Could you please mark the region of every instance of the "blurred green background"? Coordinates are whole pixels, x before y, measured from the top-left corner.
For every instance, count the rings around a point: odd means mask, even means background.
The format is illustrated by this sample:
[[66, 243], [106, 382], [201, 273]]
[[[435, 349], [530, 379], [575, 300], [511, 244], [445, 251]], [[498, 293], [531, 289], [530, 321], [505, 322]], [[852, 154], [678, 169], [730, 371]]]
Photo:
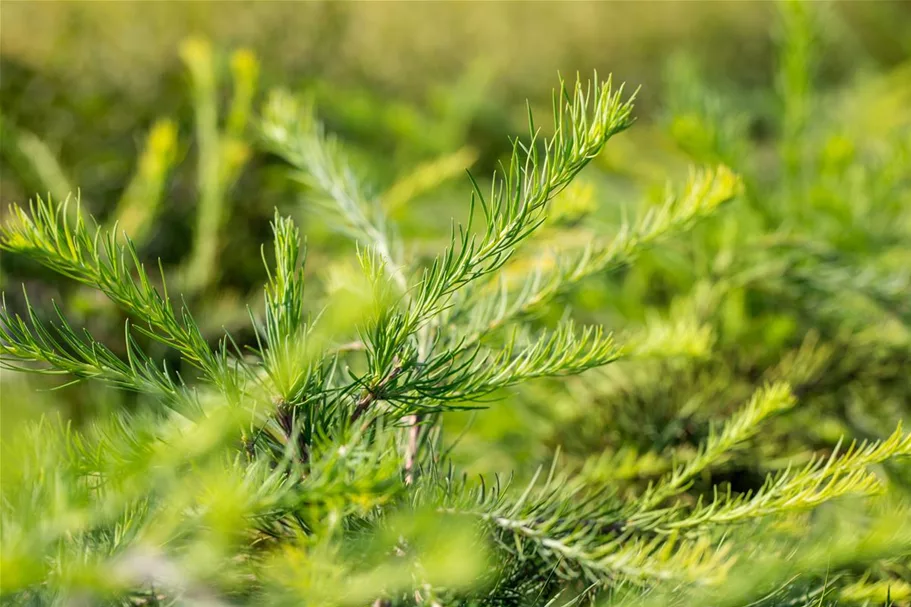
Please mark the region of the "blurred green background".
[[[264, 88], [276, 84], [297, 88], [319, 83], [335, 97], [350, 97], [343, 103], [326, 102], [319, 107], [333, 129], [381, 144], [392, 144], [375, 125], [382, 120], [382, 106], [370, 107], [369, 98], [412, 105], [417, 112], [433, 115], [442, 90], [477, 71], [484, 80], [484, 111], [476, 111], [467, 125], [467, 142], [479, 149], [506, 147], [503, 134], [515, 131], [510, 118], [522, 119], [525, 98], [546, 102], [558, 71], [566, 75], [597, 69], [642, 89], [637, 114], [646, 117], [662, 101], [661, 77], [672, 56], [689, 55], [702, 67], [707, 77], [735, 88], [771, 87], [776, 6], [773, 2], [425, 2], [9, 2], [3, 2], [0, 43], [2, 54], [2, 105], [4, 120], [41, 138], [58, 160], [70, 181], [90, 193], [98, 208], [112, 204], [129, 175], [144, 131], [160, 115], [176, 116], [182, 130], [189, 130], [193, 112], [178, 48], [189, 35], [209, 39], [218, 51], [247, 47], [260, 58]], [[827, 42], [821, 68], [827, 81], [846, 80], [858, 70], [880, 69], [903, 62], [911, 52], [911, 9], [906, 1], [838, 2], [825, 5]], [[24, 200], [47, 186], [4, 163], [1, 179], [4, 201]], [[362, 99], [360, 116], [353, 106], [355, 90]], [[11, 139], [4, 137], [4, 160], [9, 160]]]

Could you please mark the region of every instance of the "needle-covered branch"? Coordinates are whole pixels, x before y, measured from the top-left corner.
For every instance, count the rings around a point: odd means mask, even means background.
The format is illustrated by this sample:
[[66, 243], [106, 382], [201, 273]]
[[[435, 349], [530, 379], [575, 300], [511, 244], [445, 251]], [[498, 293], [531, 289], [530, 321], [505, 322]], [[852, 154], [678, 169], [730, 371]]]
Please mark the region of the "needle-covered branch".
[[[123, 389], [148, 394], [159, 399], [167, 406], [184, 413], [196, 413], [199, 409], [196, 396], [174, 372], [155, 362], [142, 352], [131, 335], [129, 322], [125, 328], [127, 359], [123, 360], [106, 346], [96, 340], [86, 331], [80, 336], [71, 326], [55, 302], [54, 310], [58, 320], [57, 324], [43, 323], [30, 303], [26, 299], [26, 318], [12, 312], [4, 300], [0, 314], [0, 365], [13, 369], [58, 375], [69, 375], [82, 379], [96, 379]], [[38, 363], [37, 367], [23, 363]]]
[[129, 239], [123, 244], [119, 243], [115, 232], [90, 227], [80, 213], [75, 213], [75, 219], [69, 219], [67, 211], [68, 201], [57, 205], [39, 198], [29, 206], [28, 211], [17, 205], [11, 207], [12, 220], [4, 223], [0, 231], [0, 249], [27, 256], [54, 271], [99, 290], [137, 320], [136, 327], [149, 336], [179, 351], [187, 361], [202, 370], [210, 381], [220, 383], [226, 389], [236, 384], [235, 373], [227, 354], [227, 344], [223, 341], [219, 352], [212, 350], [187, 309], [175, 310], [162, 278], [162, 294], [158, 291]]
[[689, 179], [678, 194], [671, 194], [663, 205], [651, 208], [632, 224], [624, 224], [612, 239], [596, 238], [579, 250], [571, 251], [557, 251], [547, 255], [521, 283], [518, 288], [509, 286], [503, 275], [498, 283], [480, 282], [465, 290], [453, 304], [451, 320], [458, 325], [466, 324], [473, 340], [533, 313], [586, 278], [615, 269], [634, 260], [638, 254], [663, 238], [686, 231], [701, 219], [712, 215], [720, 206], [734, 198], [741, 189], [740, 180], [728, 168], [721, 166], [715, 169], [692, 172]]
[[730, 488], [722, 494], [716, 486], [712, 500], [706, 503], [701, 500], [691, 511], [680, 503], [669, 509], [647, 512], [633, 517], [629, 522], [631, 526], [663, 533], [686, 531], [693, 533], [706, 533], [715, 526], [736, 524], [759, 518], [811, 509], [825, 502], [847, 495], [872, 495], [883, 491], [883, 482], [878, 476], [869, 471], [869, 467], [889, 459], [911, 456], [911, 433], [903, 434], [900, 425], [888, 439], [867, 444], [852, 444], [843, 455], [836, 448], [828, 458], [818, 458], [798, 469], [789, 469], [770, 476], [762, 487], [754, 493], [732, 495]]

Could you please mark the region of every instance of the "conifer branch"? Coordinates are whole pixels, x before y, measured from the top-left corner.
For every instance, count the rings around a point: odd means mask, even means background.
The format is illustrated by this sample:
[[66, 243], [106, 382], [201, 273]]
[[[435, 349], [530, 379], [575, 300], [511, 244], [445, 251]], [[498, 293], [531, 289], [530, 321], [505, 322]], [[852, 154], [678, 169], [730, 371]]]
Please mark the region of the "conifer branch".
[[[176, 375], [163, 366], [161, 368], [140, 350], [130, 333], [129, 322], [125, 328], [127, 362], [123, 360], [103, 344], [94, 339], [86, 330], [81, 338], [73, 329], [56, 303], [52, 304], [59, 324], [46, 327], [26, 297], [27, 320], [9, 310], [4, 296], [0, 314], [0, 366], [12, 369], [57, 375], [64, 374], [83, 379], [98, 379], [117, 387], [158, 397], [166, 405], [184, 413], [198, 413], [199, 407], [195, 393], [188, 389]], [[21, 365], [26, 362], [42, 364], [39, 368]]]
[[622, 101], [622, 89], [612, 92], [610, 79], [605, 83], [596, 82], [594, 88], [586, 90], [579, 81], [571, 93], [562, 85], [555, 97], [554, 123], [555, 135], [539, 143], [539, 134], [530, 115], [529, 122], [531, 141], [527, 144], [515, 141], [511, 159], [501, 175], [494, 179], [489, 197], [485, 196], [475, 181], [472, 209], [478, 204], [487, 222], [482, 238], [472, 235], [472, 221], [465, 227], [453, 228], [449, 246], [424, 273], [410, 313], [413, 323], [420, 323], [429, 316], [440, 312], [449, 302], [449, 296], [460, 288], [501, 268], [508, 260], [519, 243], [534, 232], [543, 223], [545, 205], [555, 195], [560, 192], [603, 147], [609, 138], [631, 126], [632, 101]]
[[768, 417], [791, 407], [796, 403], [789, 385], [785, 383], [775, 383], [767, 386], [757, 391], [746, 405], [723, 425], [721, 429], [713, 428], [707, 440], [701, 447], [697, 456], [685, 464], [676, 468], [667, 476], [645, 493], [638, 501], [639, 511], [646, 511], [660, 504], [666, 499], [684, 490], [691, 479], [718, 460], [731, 449], [755, 435], [759, 430], [761, 422]]
[[114, 232], [107, 232], [99, 228], [91, 229], [78, 212], [72, 223], [67, 217], [68, 200], [58, 206], [39, 198], [31, 204], [28, 212], [17, 205], [12, 205], [10, 211], [13, 219], [0, 227], [0, 249], [26, 255], [58, 273], [98, 289], [135, 318], [145, 322], [136, 325], [143, 333], [179, 351], [186, 360], [203, 371], [208, 379], [227, 392], [236, 392], [238, 379], [227, 353], [227, 342], [223, 340], [219, 352], [212, 352], [189, 312], [184, 306], [179, 314], [174, 309], [165, 286], [163, 295], [154, 287], [131, 241], [119, 244]]
[[723, 165], [715, 169], [693, 172], [679, 195], [670, 195], [662, 206], [651, 209], [632, 225], [623, 225], [619, 233], [609, 241], [597, 238], [578, 252], [557, 252], [550, 256], [551, 260], [540, 265], [523, 281], [519, 289], [509, 289], [504, 279], [499, 284], [470, 289], [454, 304], [451, 322], [459, 322], [464, 316], [471, 332], [469, 342], [477, 341], [484, 335], [532, 313], [586, 278], [616, 268], [633, 260], [639, 253], [664, 237], [686, 230], [699, 220], [713, 214], [718, 207], [734, 198], [741, 189], [740, 179]]
[[441, 513], [476, 518], [485, 522], [496, 536], [499, 548], [520, 560], [541, 559], [544, 568], [554, 568], [562, 578], [580, 577], [596, 585], [625, 582], [640, 583], [677, 581], [711, 585], [713, 579], [723, 579], [724, 573], [733, 561], [721, 550], [714, 550], [708, 541], [687, 542], [661, 537], [650, 539], [637, 538], [624, 532], [621, 524], [621, 507], [607, 490], [587, 489], [577, 481], [555, 478], [553, 468], [547, 479], [538, 486], [539, 471], [520, 495], [512, 496], [506, 487], [482, 485], [474, 489], [465, 484], [448, 482], [439, 508]]
[[265, 289], [265, 315], [264, 328], [265, 346], [260, 346], [263, 368], [271, 380], [282, 402], [289, 403], [299, 401], [299, 393], [306, 383], [312, 369], [312, 359], [317, 353], [307, 344], [308, 330], [304, 304], [304, 284], [302, 264], [306, 253], [302, 249], [300, 233], [292, 220], [281, 216], [276, 212], [272, 225], [274, 234], [274, 269], [270, 270], [263, 253], [268, 279]]
[[266, 146], [296, 169], [294, 176], [310, 188], [314, 202], [331, 216], [339, 220], [336, 224], [339, 229], [365, 246], [375, 248], [387, 271], [402, 291], [406, 291], [406, 280], [396, 237], [379, 200], [366, 194], [365, 186], [355, 175], [336, 138], [327, 134], [317, 118], [313, 105], [282, 91], [273, 91], [266, 105], [261, 128]]
[[880, 492], [883, 487], [882, 481], [866, 469], [870, 466], [894, 458], [911, 455], [911, 434], [903, 434], [900, 425], [891, 436], [884, 440], [866, 444], [852, 444], [841, 456], [837, 447], [828, 458], [815, 459], [799, 470], [788, 469], [769, 477], [764, 485], [754, 494], [732, 495], [730, 490], [720, 495], [716, 487], [713, 500], [709, 504], [698, 503], [691, 512], [681, 515], [685, 509], [680, 504], [668, 510], [645, 513], [630, 520], [631, 525], [664, 533], [697, 529], [703, 532], [713, 525], [728, 525], [756, 518], [813, 508], [824, 502], [849, 494], [870, 495]]
[[470, 376], [460, 383], [461, 387], [454, 397], [462, 399], [475, 398], [495, 390], [536, 378], [565, 376], [577, 374], [592, 368], [608, 364], [620, 358], [621, 350], [615, 346], [612, 337], [604, 334], [600, 328], [587, 327], [578, 335], [572, 322], [568, 321], [560, 325], [556, 330], [531, 340], [524, 339], [518, 331], [493, 357], [486, 357], [471, 370]]

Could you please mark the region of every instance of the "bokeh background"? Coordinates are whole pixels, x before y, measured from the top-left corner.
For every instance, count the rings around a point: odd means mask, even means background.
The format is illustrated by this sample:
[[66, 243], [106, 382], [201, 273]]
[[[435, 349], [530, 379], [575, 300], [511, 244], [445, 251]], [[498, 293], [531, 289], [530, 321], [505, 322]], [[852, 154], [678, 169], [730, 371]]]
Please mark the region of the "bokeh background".
[[[684, 55], [697, 63], [707, 78], [735, 89], [772, 88], [777, 5], [773, 2], [349, 2], [48, 2], [4, 2], [2, 9], [2, 103], [4, 122], [37, 135], [48, 147], [71, 182], [86, 190], [101, 208], [112, 202], [132, 172], [144, 132], [159, 116], [174, 116], [184, 133], [192, 128], [192, 101], [178, 48], [190, 36], [202, 36], [221, 52], [250, 48], [260, 60], [263, 89], [279, 84], [297, 89], [316, 85], [326, 89], [320, 109], [332, 128], [353, 139], [389, 148], [414, 142], [390, 140], [388, 135], [408, 137], [409, 111], [433, 121], [445, 92], [464, 79], [483, 91], [483, 101], [467, 119], [464, 140], [478, 149], [504, 148], [503, 134], [514, 132], [514, 119], [523, 120], [525, 98], [546, 103], [559, 71], [568, 76], [594, 69], [641, 88], [637, 115], [646, 119], [661, 105], [663, 77], [673, 59]], [[905, 1], [839, 2], [822, 5], [825, 36], [819, 76], [830, 85], [850, 80], [861, 70], [879, 70], [903, 63], [911, 52], [911, 9]], [[24, 200], [48, 185], [17, 172], [9, 162], [14, 141], [4, 137], [3, 200]]]

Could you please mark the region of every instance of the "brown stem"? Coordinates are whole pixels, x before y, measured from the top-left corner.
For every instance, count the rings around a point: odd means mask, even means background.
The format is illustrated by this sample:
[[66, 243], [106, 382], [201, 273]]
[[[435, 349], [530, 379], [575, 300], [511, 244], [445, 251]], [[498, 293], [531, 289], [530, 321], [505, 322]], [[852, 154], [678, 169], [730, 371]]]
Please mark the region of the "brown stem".
[[353, 413], [350, 420], [353, 422], [358, 420], [374, 401], [376, 398], [374, 392], [368, 390], [357, 402]]
[[414, 467], [417, 451], [417, 447], [420, 431], [420, 417], [417, 413], [408, 417], [407, 422], [409, 427], [408, 434], [408, 439], [404, 462], [405, 472], [405, 480], [406, 484], [412, 484], [414, 477]]
[[[292, 406], [287, 403], [282, 399], [278, 399], [276, 410], [276, 418], [285, 436], [286, 441], [290, 443], [294, 435], [294, 410]], [[300, 432], [297, 438], [297, 450], [298, 460], [302, 463], [306, 464], [309, 460], [309, 445], [303, 432]]]
[[354, 341], [346, 343], [337, 346], [329, 352], [338, 353], [342, 353], [349, 352], [362, 351], [366, 349], [366, 345], [361, 341]]
[[375, 401], [381, 399], [382, 390], [397, 377], [401, 374], [403, 368], [397, 357], [394, 361], [394, 366], [384, 378], [374, 386], [368, 389], [361, 398], [357, 401], [354, 412], [352, 414], [351, 421], [353, 422], [360, 418]]
[[414, 414], [407, 417], [407, 423], [409, 427], [407, 448], [406, 449], [404, 466], [405, 468], [405, 480], [406, 484], [412, 484], [414, 479], [414, 468], [421, 428], [420, 423], [422, 417], [418, 414]]

